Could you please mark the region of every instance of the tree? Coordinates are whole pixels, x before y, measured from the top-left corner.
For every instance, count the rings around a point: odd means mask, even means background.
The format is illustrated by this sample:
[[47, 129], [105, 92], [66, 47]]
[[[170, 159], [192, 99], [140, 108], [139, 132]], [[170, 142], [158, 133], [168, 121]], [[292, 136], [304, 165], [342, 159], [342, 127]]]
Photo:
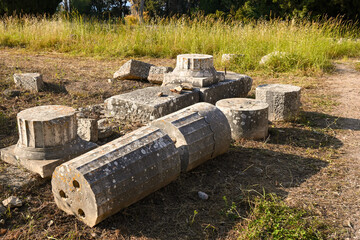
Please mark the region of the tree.
[[26, 14], [45, 14], [43, 13], [51, 14], [55, 13], [56, 10], [61, 0], [31, 0], [33, 1], [25, 0], [1, 0], [0, 3], [0, 14], [2, 15], [6, 13], [6, 14], [10, 15], [14, 13], [21, 14], [19, 13]]

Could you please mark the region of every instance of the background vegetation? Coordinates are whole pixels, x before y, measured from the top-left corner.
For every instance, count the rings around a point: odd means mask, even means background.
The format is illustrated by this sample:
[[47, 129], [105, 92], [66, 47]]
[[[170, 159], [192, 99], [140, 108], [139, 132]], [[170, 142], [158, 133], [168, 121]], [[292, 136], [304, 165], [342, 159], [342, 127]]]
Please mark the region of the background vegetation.
[[[235, 20], [231, 21], [200, 15], [189, 17], [158, 19], [149, 20], [146, 24], [134, 24], [130, 22], [124, 22], [121, 18], [113, 20], [84, 19], [81, 15], [74, 15], [67, 18], [59, 17], [48, 18], [44, 17], [4, 17], [0, 23], [0, 47], [15, 47], [35, 51], [53, 51], [83, 56], [106, 57], [139, 57], [144, 56], [168, 58], [175, 58], [177, 54], [188, 53], [201, 53], [214, 55], [217, 66], [221, 68], [220, 63], [220, 58], [223, 53], [232, 53], [243, 54], [243, 56], [228, 67], [232, 70], [242, 72], [262, 69], [277, 72], [283, 72], [295, 70], [304, 71], [326, 71], [331, 69], [330, 59], [346, 57], [355, 57], [360, 55], [360, 45], [358, 28], [350, 23], [344, 22], [340, 19], [331, 19], [321, 22], [297, 19], [285, 20], [280, 19], [251, 21], [245, 24]], [[287, 54], [273, 57], [266, 65], [259, 65], [260, 57], [275, 51], [285, 52]]]

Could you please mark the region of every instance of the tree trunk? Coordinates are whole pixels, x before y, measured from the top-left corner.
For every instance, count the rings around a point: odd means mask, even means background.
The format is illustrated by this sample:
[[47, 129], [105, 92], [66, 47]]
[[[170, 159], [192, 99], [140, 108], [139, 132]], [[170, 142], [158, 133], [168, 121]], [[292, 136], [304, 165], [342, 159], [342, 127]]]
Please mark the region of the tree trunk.
[[144, 3], [145, 0], [141, 0], [140, 4], [139, 15], [139, 22], [142, 23], [143, 23], [143, 17]]

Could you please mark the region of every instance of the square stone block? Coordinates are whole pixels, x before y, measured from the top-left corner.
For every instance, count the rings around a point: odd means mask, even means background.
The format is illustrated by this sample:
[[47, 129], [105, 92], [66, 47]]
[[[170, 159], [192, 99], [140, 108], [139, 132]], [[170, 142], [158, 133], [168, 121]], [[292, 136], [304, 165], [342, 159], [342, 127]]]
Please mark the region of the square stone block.
[[33, 91], [38, 92], [43, 88], [44, 84], [42, 77], [42, 75], [38, 73], [24, 73], [22, 74], [14, 74], [13, 76], [16, 87], [23, 88], [23, 89]]
[[151, 87], [137, 90], [123, 94], [114, 96], [105, 100], [105, 117], [112, 117], [123, 120], [134, 121], [145, 123], [155, 119], [166, 115], [196, 103], [199, 102], [199, 92], [196, 88], [192, 91], [183, 91], [181, 94], [170, 92], [171, 86], [164, 87]]

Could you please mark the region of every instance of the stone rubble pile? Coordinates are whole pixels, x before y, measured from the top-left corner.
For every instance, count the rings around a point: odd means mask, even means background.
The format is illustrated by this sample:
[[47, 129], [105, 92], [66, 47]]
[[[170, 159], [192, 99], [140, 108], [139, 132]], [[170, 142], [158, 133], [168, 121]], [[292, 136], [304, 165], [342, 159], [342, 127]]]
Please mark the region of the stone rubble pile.
[[[230, 72], [217, 72], [213, 65], [213, 56], [198, 54], [185, 54], [177, 56], [177, 64], [175, 69], [160, 67], [134, 60], [127, 61], [114, 75], [114, 79], [148, 80], [163, 86], [140, 89], [127, 93], [110, 97], [101, 104], [80, 108], [76, 111], [70, 107], [54, 105], [36, 107], [24, 110], [17, 115], [19, 134], [18, 144], [0, 150], [2, 160], [15, 165], [20, 165], [44, 177], [52, 176], [52, 190], [57, 206], [64, 211], [77, 217], [89, 226], [94, 226], [105, 219], [173, 181], [183, 172], [190, 171], [205, 162], [227, 152], [232, 140], [249, 139], [265, 139], [268, 134], [268, 121], [286, 121], [294, 119], [299, 114], [300, 102], [300, 88], [292, 85], [274, 84], [257, 86], [256, 91], [256, 100], [245, 98], [252, 87], [252, 79], [248, 76]], [[112, 134], [112, 127], [108, 126], [113, 119], [124, 121], [136, 121], [147, 125], [99, 147], [94, 143], [100, 139], [108, 137]], [[199, 192], [199, 197], [205, 200], [209, 197], [206, 193]]]

